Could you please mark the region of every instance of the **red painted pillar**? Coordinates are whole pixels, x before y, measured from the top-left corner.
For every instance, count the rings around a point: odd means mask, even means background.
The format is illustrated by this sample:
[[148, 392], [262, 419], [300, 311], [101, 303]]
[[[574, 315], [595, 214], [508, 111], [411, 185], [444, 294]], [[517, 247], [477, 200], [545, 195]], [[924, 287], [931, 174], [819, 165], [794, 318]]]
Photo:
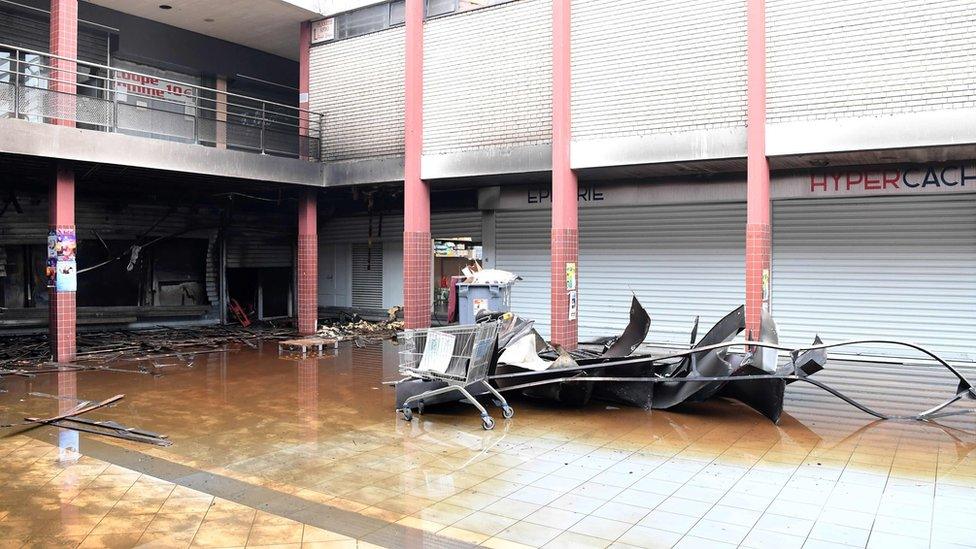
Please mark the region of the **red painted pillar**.
[[299, 77], [299, 154], [301, 159], [309, 159], [309, 144], [308, 140], [309, 128], [309, 110], [310, 68], [311, 23], [307, 21], [301, 23], [299, 36], [300, 40]]
[[771, 234], [770, 171], [765, 149], [766, 101], [765, 0], [747, 0], [747, 217], [746, 240], [746, 318], [747, 334], [752, 340], [759, 337], [761, 311], [770, 306], [771, 279]]
[[430, 193], [428, 184], [421, 178], [421, 160], [423, 149], [423, 34], [424, 0], [406, 0], [405, 105], [404, 207], [404, 319], [406, 328], [422, 328], [430, 326], [432, 292], [431, 283], [432, 254], [430, 224]]
[[[578, 341], [578, 322], [574, 316], [571, 320], [570, 301], [575, 300], [578, 304], [576, 276], [578, 265], [578, 229], [577, 178], [570, 165], [571, 123], [571, 66], [570, 43], [571, 25], [570, 0], [553, 0], [552, 31], [552, 201], [551, 250], [551, 340], [568, 348], [575, 348]], [[572, 282], [567, 274], [572, 271]]]
[[[299, 333], [303, 335], [314, 334], [317, 330], [318, 308], [317, 279], [317, 193], [313, 188], [303, 192], [299, 202], [298, 215], [297, 280], [298, 308], [297, 312]], [[299, 125], [300, 147], [300, 157], [307, 159], [309, 155], [307, 136], [308, 134], [309, 72], [311, 37], [311, 23], [303, 22], [300, 26], [299, 100], [300, 116]]]
[[298, 249], [297, 256], [298, 274], [297, 278], [298, 310], [298, 329], [300, 334], [307, 335], [315, 333], [317, 329], [318, 298], [317, 291], [317, 197], [316, 190], [305, 190], [299, 202], [298, 219]]
[[[49, 334], [54, 360], [58, 362], [69, 362], [76, 357], [76, 292], [73, 288], [75, 283], [70, 281], [76, 274], [61, 273], [63, 263], [55, 259], [56, 263], [49, 263], [48, 268], [54, 268], [55, 274], [49, 278]], [[60, 162], [56, 167], [50, 190], [49, 226], [51, 235], [61, 241], [60, 245], [75, 247], [74, 201], [75, 182], [72, 167]]]
[[[52, 67], [49, 89], [55, 92], [55, 115], [51, 122], [58, 125], [75, 126], [76, 63], [72, 60], [77, 57], [77, 0], [51, 0], [50, 41], [51, 53], [71, 60], [51, 58], [50, 63]], [[73, 280], [76, 275], [58, 272], [50, 282], [61, 279], [61, 291], [56, 282], [50, 287], [49, 330], [53, 359], [59, 362], [72, 361], [76, 355], [76, 293]], [[52, 233], [62, 235], [74, 247], [75, 229], [75, 183], [73, 169], [67, 163], [57, 163], [50, 188], [49, 225]]]
[[[61, 125], [74, 126], [76, 117], [75, 108], [75, 98], [77, 77], [75, 73], [77, 52], [78, 5], [76, 0], [51, 0], [50, 21], [51, 74], [49, 82], [49, 89], [54, 92], [55, 116], [51, 123]], [[53, 56], [65, 57], [69, 59], [61, 59]]]

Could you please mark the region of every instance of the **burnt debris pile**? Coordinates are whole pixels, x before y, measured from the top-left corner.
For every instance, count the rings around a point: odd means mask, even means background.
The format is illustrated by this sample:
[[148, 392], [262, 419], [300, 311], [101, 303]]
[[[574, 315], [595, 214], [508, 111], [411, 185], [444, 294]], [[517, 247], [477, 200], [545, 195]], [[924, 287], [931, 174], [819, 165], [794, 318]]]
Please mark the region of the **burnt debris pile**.
[[[441, 329], [429, 329], [424, 340], [441, 342], [437, 349], [411, 349], [413, 357], [406, 361], [401, 352], [401, 379], [396, 384], [398, 409], [408, 419], [414, 409], [449, 400], [475, 401], [477, 397], [509, 392], [579, 407], [596, 399], [651, 409], [669, 409], [684, 403], [699, 402], [715, 397], [728, 397], [742, 402], [776, 423], [782, 415], [786, 385], [798, 382], [812, 384], [868, 414], [881, 419], [928, 420], [975, 411], [970, 407], [948, 409], [962, 399], [976, 399], [975, 387], [960, 371], [931, 351], [913, 343], [885, 339], [855, 340], [826, 344], [817, 337], [805, 347], [780, 346], [776, 326], [770, 314], [763, 312], [758, 336], [754, 341], [742, 336], [746, 328], [744, 306], [733, 310], [699, 338], [696, 319], [688, 348], [670, 352], [637, 352], [651, 328], [651, 318], [634, 296], [631, 305], [629, 322], [621, 336], [608, 338], [570, 351], [545, 341], [533, 328], [533, 322], [510, 314], [485, 315], [480, 321], [498, 324], [492, 360], [480, 380], [464, 372], [466, 350], [456, 346], [463, 340], [457, 338], [454, 350], [449, 349], [453, 340], [428, 335]], [[912, 415], [892, 415], [870, 408], [812, 376], [827, 366], [829, 349], [869, 344], [882, 344], [906, 347], [937, 363], [958, 379], [957, 389], [938, 405]], [[454, 371], [453, 379], [436, 369], [439, 352]], [[450, 384], [460, 386], [465, 392], [445, 390]], [[419, 340], [416, 331], [407, 334], [414, 340]], [[482, 389], [487, 384], [492, 391]]]

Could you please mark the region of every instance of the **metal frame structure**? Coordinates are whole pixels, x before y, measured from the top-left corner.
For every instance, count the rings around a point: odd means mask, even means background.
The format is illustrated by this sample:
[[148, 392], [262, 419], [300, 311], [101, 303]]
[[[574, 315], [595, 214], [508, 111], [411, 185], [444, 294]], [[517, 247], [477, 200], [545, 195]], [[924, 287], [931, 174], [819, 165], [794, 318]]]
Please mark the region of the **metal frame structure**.
[[[882, 339], [863, 339], [793, 348], [760, 341], [725, 342], [656, 357], [630, 357], [619, 360], [615, 359], [594, 364], [581, 365], [540, 372], [532, 371], [493, 375], [489, 380], [528, 378], [561, 373], [576, 374], [528, 382], [502, 388], [502, 392], [518, 390], [550, 384], [572, 382], [625, 382], [660, 383], [691, 383], [778, 380], [789, 382], [802, 381], [816, 386], [868, 414], [883, 420], [907, 419], [925, 421], [953, 415], [976, 413], [976, 409], [972, 409], [943, 412], [945, 408], [964, 398], [976, 399], [976, 387], [954, 367], [931, 351], [911, 342]], [[814, 380], [796, 363], [798, 358], [803, 352], [825, 350], [839, 347], [866, 344], [889, 344], [912, 348], [928, 356], [947, 369], [959, 380], [958, 389], [953, 396], [933, 407], [913, 415], [891, 415], [876, 411], [822, 382]], [[643, 377], [608, 376], [583, 376], [586, 371], [607, 369], [615, 366], [655, 364], [696, 355], [704, 352], [742, 346], [755, 349], [767, 349], [790, 352], [790, 362], [784, 370], [768, 374], [686, 377], [647, 376]]]
[[[485, 408], [469, 391], [468, 387], [482, 387], [497, 399], [503, 412], [503, 417], [508, 419], [514, 416], [514, 411], [500, 392], [487, 382], [488, 372], [494, 360], [497, 346], [498, 325], [495, 321], [478, 324], [425, 329], [407, 330], [397, 335], [404, 350], [400, 351], [400, 374], [425, 381], [444, 382], [446, 386], [434, 388], [408, 398], [402, 404], [400, 410], [405, 420], [410, 421], [412, 417], [412, 404], [416, 403], [419, 413], [423, 413], [424, 400], [455, 391], [460, 392], [466, 400], [479, 410], [484, 430], [493, 430], [494, 421]], [[444, 373], [418, 367], [425, 350], [427, 335], [432, 332], [450, 334], [456, 337], [449, 367]]]

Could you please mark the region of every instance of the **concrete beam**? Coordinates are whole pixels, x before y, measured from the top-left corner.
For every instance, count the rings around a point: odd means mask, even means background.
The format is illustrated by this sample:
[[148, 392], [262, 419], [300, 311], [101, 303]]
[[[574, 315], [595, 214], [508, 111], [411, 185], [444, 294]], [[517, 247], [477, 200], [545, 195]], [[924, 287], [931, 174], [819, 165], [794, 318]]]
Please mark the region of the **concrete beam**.
[[323, 164], [306, 161], [160, 140], [10, 119], [0, 119], [0, 153], [5, 153], [146, 168], [234, 178], [321, 187], [325, 184]]

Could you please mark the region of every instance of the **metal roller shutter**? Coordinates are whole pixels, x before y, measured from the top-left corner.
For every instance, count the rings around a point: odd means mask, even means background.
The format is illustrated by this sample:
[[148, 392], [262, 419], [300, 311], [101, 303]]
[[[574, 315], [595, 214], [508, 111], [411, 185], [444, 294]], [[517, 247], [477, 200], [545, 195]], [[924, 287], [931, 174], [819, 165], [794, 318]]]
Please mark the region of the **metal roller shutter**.
[[383, 308], [383, 248], [381, 243], [374, 243], [371, 249], [367, 244], [352, 244], [352, 306], [357, 308], [378, 309]]
[[744, 302], [746, 205], [739, 203], [581, 209], [580, 216], [579, 305], [580, 309], [579, 334], [581, 340], [621, 333], [627, 323], [631, 292], [635, 293], [651, 316], [652, 322], [647, 341], [655, 343], [687, 345], [695, 315], [701, 317], [701, 326], [706, 330], [723, 316]]
[[551, 216], [549, 210], [531, 211], [499, 211], [496, 217], [496, 264], [498, 269], [511, 271], [521, 276], [523, 280], [516, 282], [512, 291], [511, 310], [527, 318], [536, 320], [536, 329], [547, 338], [550, 327], [550, 222]]
[[[50, 39], [49, 14], [42, 10], [23, 10], [8, 6], [0, 6], [0, 36], [3, 42], [18, 47], [44, 52], [48, 52]], [[85, 61], [104, 65], [108, 63], [109, 34], [104, 30], [87, 26], [83, 22], [79, 25], [78, 34], [78, 59]]]
[[293, 267], [293, 239], [283, 236], [279, 237], [264, 235], [252, 235], [232, 234], [227, 237], [226, 256], [226, 264], [228, 268]]
[[[711, 205], [605, 208], [580, 210], [579, 331], [581, 340], [621, 333], [627, 323], [631, 292], [635, 292], [653, 318], [648, 341], [669, 344], [687, 344], [694, 317], [700, 314], [702, 326], [708, 326], [742, 303], [744, 298], [744, 258], [745, 204], [715, 204]], [[512, 310], [536, 321], [539, 332], [548, 337], [550, 324], [550, 211], [505, 211], [497, 213], [496, 242], [498, 268], [513, 271], [524, 278], [513, 287]]]
[[[834, 199], [775, 202], [773, 212], [772, 305], [782, 343], [808, 344], [817, 333], [827, 342], [880, 336], [911, 341], [930, 348], [948, 358], [971, 361], [975, 359], [973, 338], [976, 328], [976, 200], [973, 196], [952, 197], [890, 197], [863, 199]], [[855, 350], [870, 355], [914, 356], [902, 349], [871, 346]]]
[[[482, 236], [482, 216], [480, 210], [459, 212], [432, 212], [431, 217], [431, 233], [433, 238], [470, 237], [479, 242]], [[352, 217], [339, 217], [329, 220], [320, 231], [320, 242], [366, 242], [369, 235], [369, 216], [354, 216]], [[402, 241], [403, 225], [403, 215], [383, 215], [382, 229], [380, 233], [380, 215], [374, 215], [372, 222], [374, 240], [393, 240]]]
[[450, 212], [434, 212], [431, 216], [431, 230], [432, 238], [439, 239], [462, 237], [470, 237], [476, 242], [480, 242], [482, 238], [482, 215], [480, 211]]

